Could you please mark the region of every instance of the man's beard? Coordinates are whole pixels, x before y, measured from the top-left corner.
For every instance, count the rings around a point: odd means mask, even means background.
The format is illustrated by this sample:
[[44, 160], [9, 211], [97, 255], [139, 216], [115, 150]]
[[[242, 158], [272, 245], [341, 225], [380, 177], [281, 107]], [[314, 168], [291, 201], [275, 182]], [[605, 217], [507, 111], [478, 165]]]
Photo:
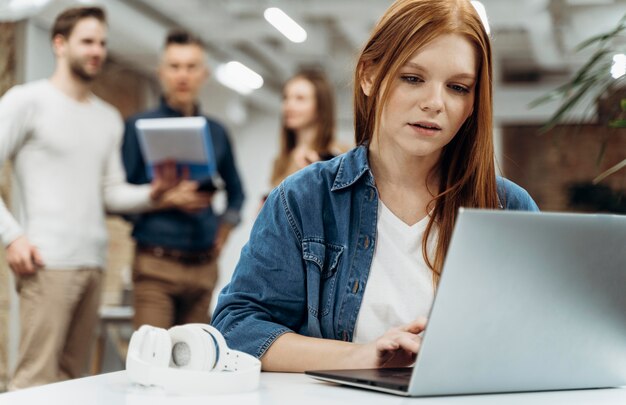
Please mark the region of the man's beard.
[[91, 82], [97, 77], [101, 70], [101, 68], [96, 71], [97, 72], [92, 73], [88, 72], [81, 63], [80, 59], [71, 59], [69, 67], [72, 74], [84, 82]]

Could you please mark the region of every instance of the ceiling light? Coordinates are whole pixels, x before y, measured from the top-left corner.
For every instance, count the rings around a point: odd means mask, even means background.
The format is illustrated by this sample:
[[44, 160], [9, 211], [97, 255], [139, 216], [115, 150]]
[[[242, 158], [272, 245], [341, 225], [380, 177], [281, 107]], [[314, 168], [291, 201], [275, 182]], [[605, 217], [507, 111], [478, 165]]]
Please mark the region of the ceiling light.
[[280, 32], [291, 41], [296, 43], [300, 43], [305, 41], [307, 37], [306, 31], [296, 22], [284, 12], [280, 9], [275, 7], [265, 9], [264, 15], [265, 19]]
[[590, 6], [609, 5], [614, 4], [614, 0], [566, 0], [566, 3], [571, 6]]
[[487, 16], [486, 10], [483, 4], [479, 1], [471, 1], [471, 3], [474, 7], [479, 15], [480, 18], [485, 28], [485, 30], [489, 35], [490, 33], [490, 29]]
[[16, 21], [32, 17], [41, 11], [51, 0], [5, 0], [0, 2], [0, 21]]
[[614, 79], [618, 79], [626, 74], [626, 54], [617, 54], [613, 56], [613, 64], [611, 68], [611, 74]]
[[263, 78], [257, 73], [241, 63], [236, 61], [231, 61], [216, 68], [216, 79], [222, 84], [242, 94], [249, 94], [254, 90], [259, 89], [263, 84]]

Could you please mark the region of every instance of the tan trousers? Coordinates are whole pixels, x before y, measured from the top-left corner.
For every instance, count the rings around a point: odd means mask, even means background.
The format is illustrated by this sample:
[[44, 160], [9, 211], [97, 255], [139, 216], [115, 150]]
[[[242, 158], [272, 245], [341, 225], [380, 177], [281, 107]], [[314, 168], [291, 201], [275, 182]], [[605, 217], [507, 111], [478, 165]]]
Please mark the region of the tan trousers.
[[82, 268], [77, 270], [58, 270], [42, 269], [31, 275], [17, 277], [17, 286], [20, 302], [20, 340], [17, 366], [8, 389], [13, 390], [40, 385], [83, 376], [88, 364], [97, 324], [102, 285], [102, 270], [97, 268]]
[[135, 329], [144, 324], [164, 328], [189, 323], [210, 323], [209, 311], [212, 295], [218, 276], [217, 259], [200, 264], [185, 264], [173, 259], [157, 257], [151, 254], [137, 251], [135, 257], [133, 268], [133, 290], [135, 315], [133, 321]]

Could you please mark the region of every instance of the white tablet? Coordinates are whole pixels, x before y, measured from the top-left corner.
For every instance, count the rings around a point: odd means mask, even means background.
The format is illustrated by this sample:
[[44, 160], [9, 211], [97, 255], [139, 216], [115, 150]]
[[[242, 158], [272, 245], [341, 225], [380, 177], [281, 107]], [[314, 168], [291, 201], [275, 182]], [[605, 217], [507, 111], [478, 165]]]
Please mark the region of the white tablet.
[[216, 165], [210, 131], [207, 121], [204, 117], [176, 117], [168, 118], [140, 119], [136, 121], [136, 126], [139, 144], [145, 161], [149, 177], [152, 178], [153, 166], [166, 160], [175, 160], [182, 171], [185, 167], [189, 169], [190, 178], [198, 180], [208, 178], [214, 175], [216, 171]]

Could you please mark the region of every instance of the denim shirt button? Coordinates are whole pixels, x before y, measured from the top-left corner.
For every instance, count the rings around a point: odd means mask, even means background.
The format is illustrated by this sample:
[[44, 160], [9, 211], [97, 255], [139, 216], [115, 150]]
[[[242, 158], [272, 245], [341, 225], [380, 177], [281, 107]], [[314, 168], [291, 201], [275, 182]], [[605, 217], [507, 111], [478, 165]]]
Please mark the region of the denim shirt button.
[[370, 245], [370, 239], [368, 235], [365, 235], [363, 244], [365, 249], [368, 249]]
[[373, 201], [375, 197], [375, 190], [372, 188], [371, 187], [369, 194], [369, 201]]
[[348, 341], [348, 335], [347, 331], [344, 330], [342, 333], [342, 337], [343, 341]]
[[356, 294], [358, 292], [359, 286], [359, 281], [357, 280], [356, 279], [353, 285], [352, 292], [354, 294]]

